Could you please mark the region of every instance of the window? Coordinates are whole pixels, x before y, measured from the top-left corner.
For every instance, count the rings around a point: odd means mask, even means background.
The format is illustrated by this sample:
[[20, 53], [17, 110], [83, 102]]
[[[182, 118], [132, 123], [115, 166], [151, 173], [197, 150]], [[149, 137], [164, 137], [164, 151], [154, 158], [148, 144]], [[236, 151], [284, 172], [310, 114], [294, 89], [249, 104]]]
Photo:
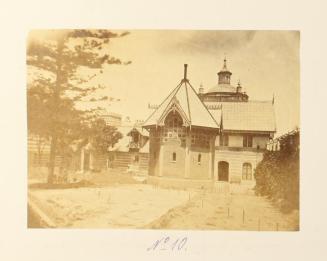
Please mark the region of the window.
[[176, 154], [177, 153], [173, 152], [172, 157], [172, 161], [175, 162], [176, 162]]
[[244, 135], [243, 138], [243, 147], [252, 147], [253, 143], [253, 137], [249, 135]]
[[220, 146], [228, 146], [229, 141], [229, 137], [230, 136], [221, 134], [220, 137]]
[[252, 167], [250, 163], [245, 163], [243, 164], [242, 179], [245, 180], [252, 180]]
[[193, 131], [192, 129], [191, 136], [191, 145], [195, 146], [206, 147], [210, 147], [210, 136], [198, 130]]
[[201, 164], [201, 154], [198, 154], [198, 164]]
[[165, 120], [165, 125], [169, 127], [170, 128], [175, 128], [182, 127], [183, 125], [183, 121], [181, 117], [178, 113], [171, 111], [167, 116]]

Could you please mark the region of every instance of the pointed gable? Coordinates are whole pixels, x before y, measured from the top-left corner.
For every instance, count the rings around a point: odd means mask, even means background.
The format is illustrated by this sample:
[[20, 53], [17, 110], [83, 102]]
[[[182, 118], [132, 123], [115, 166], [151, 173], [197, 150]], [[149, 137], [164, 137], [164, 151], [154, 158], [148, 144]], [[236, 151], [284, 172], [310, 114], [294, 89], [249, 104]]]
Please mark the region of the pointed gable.
[[143, 125], [143, 127], [160, 126], [164, 125], [165, 118], [171, 110], [177, 110], [180, 114], [184, 121], [184, 124], [188, 126], [196, 126], [201, 127], [214, 128], [219, 129], [219, 124], [215, 120], [198, 96], [196, 92], [187, 79], [183, 79], [181, 82], [168, 96], [150, 116]]

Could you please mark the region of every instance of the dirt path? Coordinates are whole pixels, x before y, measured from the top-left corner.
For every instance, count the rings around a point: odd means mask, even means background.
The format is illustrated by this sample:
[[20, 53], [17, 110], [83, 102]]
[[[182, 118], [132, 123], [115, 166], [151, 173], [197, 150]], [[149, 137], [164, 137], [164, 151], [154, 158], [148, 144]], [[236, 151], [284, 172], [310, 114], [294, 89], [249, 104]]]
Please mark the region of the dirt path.
[[236, 230], [269, 231], [294, 231], [298, 230], [298, 213], [294, 212], [287, 215], [282, 213], [272, 206], [269, 201], [264, 198], [246, 194], [240, 194], [206, 193], [199, 193], [185, 204], [181, 206], [172, 209], [158, 219], [151, 222], [145, 228], [172, 229], [197, 229]]

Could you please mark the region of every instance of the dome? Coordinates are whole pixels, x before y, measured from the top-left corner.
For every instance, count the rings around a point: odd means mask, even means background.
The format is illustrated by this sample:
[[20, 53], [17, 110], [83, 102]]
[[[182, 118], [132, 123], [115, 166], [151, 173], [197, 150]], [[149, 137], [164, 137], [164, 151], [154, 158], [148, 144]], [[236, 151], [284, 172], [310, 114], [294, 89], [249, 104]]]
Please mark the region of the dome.
[[231, 93], [231, 92], [235, 93], [236, 91], [236, 87], [233, 86], [229, 84], [218, 84], [213, 87], [209, 89], [207, 93], [215, 93], [217, 92], [222, 93], [226, 92], [227, 93]]

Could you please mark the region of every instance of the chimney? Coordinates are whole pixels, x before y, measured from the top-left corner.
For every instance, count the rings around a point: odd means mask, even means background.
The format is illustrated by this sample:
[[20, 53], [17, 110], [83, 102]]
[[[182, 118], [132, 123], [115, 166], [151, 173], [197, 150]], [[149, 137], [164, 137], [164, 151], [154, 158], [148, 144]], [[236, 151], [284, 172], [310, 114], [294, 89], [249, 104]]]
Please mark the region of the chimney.
[[184, 80], [187, 80], [187, 68], [188, 64], [184, 64]]

